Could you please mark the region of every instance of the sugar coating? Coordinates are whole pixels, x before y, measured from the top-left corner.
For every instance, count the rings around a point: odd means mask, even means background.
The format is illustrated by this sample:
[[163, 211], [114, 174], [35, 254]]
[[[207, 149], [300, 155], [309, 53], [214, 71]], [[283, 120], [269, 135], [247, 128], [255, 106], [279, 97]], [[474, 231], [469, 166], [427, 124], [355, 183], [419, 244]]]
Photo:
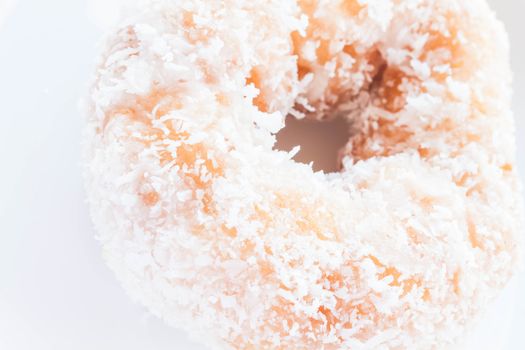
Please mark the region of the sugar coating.
[[[171, 325], [187, 330], [196, 340], [215, 349], [440, 349], [455, 345], [487, 305], [512, 276], [520, 259], [523, 214], [516, 168], [507, 38], [504, 30], [484, 0], [317, 0], [190, 0], [151, 0], [108, 37], [91, 92], [86, 138], [86, 180], [91, 211], [106, 260], [131, 297]], [[324, 174], [292, 160], [293, 153], [274, 150], [275, 138], [287, 115], [323, 119], [343, 113], [353, 125], [353, 134], [342, 152], [340, 173]]]

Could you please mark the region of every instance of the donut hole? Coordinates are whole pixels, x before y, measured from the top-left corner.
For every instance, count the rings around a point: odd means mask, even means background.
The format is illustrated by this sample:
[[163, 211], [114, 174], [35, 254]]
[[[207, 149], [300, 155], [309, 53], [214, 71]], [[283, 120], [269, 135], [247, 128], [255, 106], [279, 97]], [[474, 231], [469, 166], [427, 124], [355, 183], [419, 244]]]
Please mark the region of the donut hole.
[[320, 121], [306, 118], [302, 119], [298, 119], [292, 116], [287, 116], [285, 126], [277, 135], [277, 141], [275, 147], [277, 150], [290, 151], [295, 147], [300, 145], [300, 150], [293, 159], [298, 162], [306, 164], [312, 163], [313, 170], [327, 173], [339, 171], [341, 167], [340, 165], [339, 152], [349, 140], [351, 135], [350, 130], [350, 126], [346, 119], [341, 116], [330, 119], [326, 121]]

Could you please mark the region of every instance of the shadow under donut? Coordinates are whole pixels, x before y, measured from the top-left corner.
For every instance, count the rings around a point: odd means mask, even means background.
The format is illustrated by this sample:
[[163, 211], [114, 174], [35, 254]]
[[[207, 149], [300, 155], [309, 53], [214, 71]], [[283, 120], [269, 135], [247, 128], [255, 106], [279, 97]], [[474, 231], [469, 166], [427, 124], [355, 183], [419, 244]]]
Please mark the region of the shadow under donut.
[[277, 135], [276, 149], [286, 151], [290, 151], [296, 146], [300, 146], [301, 150], [296, 155], [293, 159], [298, 162], [306, 164], [312, 163], [313, 171], [323, 171], [327, 173], [339, 171], [341, 167], [339, 157], [339, 151], [343, 148], [350, 138], [350, 125], [343, 116], [323, 121], [306, 118], [300, 120], [292, 116], [286, 117], [286, 125]]

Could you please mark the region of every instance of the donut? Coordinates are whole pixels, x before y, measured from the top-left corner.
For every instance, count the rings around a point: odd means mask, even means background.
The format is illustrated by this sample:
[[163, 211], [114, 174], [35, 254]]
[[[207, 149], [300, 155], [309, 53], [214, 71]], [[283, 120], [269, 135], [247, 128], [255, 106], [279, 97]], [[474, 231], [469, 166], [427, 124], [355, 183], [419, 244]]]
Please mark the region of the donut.
[[[523, 209], [516, 165], [507, 36], [504, 29], [484, 0], [271, 0], [161, 0], [148, 2], [107, 36], [90, 92], [85, 138], [87, 196], [105, 260], [131, 297], [171, 326], [185, 330], [195, 340], [213, 349], [440, 349], [459, 344], [486, 307], [513, 276], [521, 257]], [[352, 133], [341, 152], [341, 171], [325, 173], [293, 159], [296, 152], [275, 149], [276, 134], [285, 127], [285, 117], [325, 120], [340, 115], [347, 120]]]

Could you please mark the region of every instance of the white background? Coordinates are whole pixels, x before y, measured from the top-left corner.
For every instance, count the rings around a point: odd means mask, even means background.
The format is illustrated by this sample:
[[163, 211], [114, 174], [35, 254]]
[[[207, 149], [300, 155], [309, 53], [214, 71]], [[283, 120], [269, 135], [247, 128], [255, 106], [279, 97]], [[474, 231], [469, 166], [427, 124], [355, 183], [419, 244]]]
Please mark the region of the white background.
[[[11, 350], [128, 349], [203, 349], [189, 342], [184, 334], [167, 327], [130, 301], [103, 263], [85, 205], [80, 167], [80, 135], [83, 121], [77, 107], [79, 99], [86, 92], [100, 34], [87, 10], [88, 5], [86, 0], [19, 0], [9, 16], [5, 16], [11, 0], [0, 0], [0, 293], [0, 349]], [[523, 273], [505, 293], [491, 312], [473, 340], [472, 349], [525, 349], [525, 279]], [[511, 35], [513, 67], [516, 76], [514, 107], [518, 123], [518, 150], [525, 150], [525, 60], [524, 21], [521, 17], [525, 12], [525, 0], [492, 0], [494, 8], [506, 23]], [[525, 157], [519, 153], [520, 168], [525, 171]], [[107, 16], [98, 20], [103, 22], [112, 18], [108, 8]], [[507, 345], [490, 341], [497, 338], [505, 340]], [[96, 1], [98, 5], [110, 2]]]

